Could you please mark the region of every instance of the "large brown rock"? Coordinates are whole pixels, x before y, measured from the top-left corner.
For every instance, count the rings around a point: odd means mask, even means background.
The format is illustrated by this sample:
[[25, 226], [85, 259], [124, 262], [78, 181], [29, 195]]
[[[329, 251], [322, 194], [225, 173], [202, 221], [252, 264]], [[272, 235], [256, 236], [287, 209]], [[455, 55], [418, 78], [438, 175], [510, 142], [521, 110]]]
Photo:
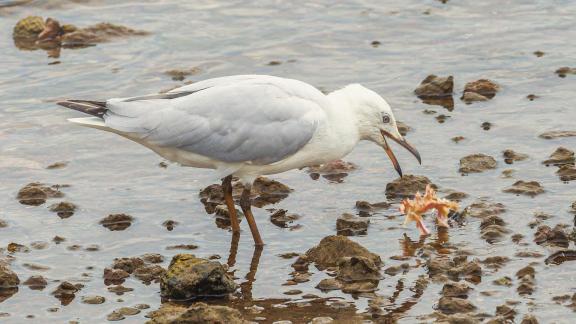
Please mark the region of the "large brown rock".
[[221, 263], [204, 259], [198, 258], [190, 254], [179, 254], [174, 256], [166, 273], [161, 277], [160, 281], [161, 295], [166, 298], [179, 299], [190, 299], [204, 297], [223, 297], [235, 291], [238, 287]]
[[499, 85], [494, 82], [490, 80], [485, 79], [481, 79], [472, 82], [468, 82], [465, 86], [462, 98], [461, 99], [467, 103], [470, 103], [474, 101], [485, 101], [493, 98], [500, 89]]
[[343, 258], [350, 257], [363, 257], [369, 260], [377, 266], [382, 264], [380, 256], [370, 252], [366, 248], [344, 236], [333, 235], [323, 238], [319, 244], [307, 251], [305, 256], [308, 262], [314, 262], [319, 269], [324, 269], [328, 267], [333, 267], [337, 266]]
[[460, 167], [459, 172], [464, 173], [479, 173], [488, 170], [496, 168], [497, 164], [496, 160], [492, 157], [484, 154], [474, 154], [466, 156], [460, 159]]
[[242, 316], [238, 310], [229, 307], [223, 306], [208, 305], [204, 303], [195, 303], [188, 307], [168, 303], [163, 305], [157, 310], [149, 313], [148, 316], [152, 319], [146, 324], [243, 324], [248, 323]]
[[418, 192], [425, 192], [426, 187], [429, 183], [434, 189], [438, 188], [425, 176], [411, 175], [405, 175], [402, 177], [400, 177], [391, 182], [386, 185], [386, 193], [387, 197], [392, 198], [399, 197], [397, 198], [408, 197], [415, 195]]
[[20, 282], [20, 281], [17, 275], [10, 269], [9, 269], [8, 265], [0, 263], [0, 289], [13, 288], [18, 286]]
[[445, 97], [452, 96], [454, 83], [452, 76], [444, 77], [439, 77], [435, 75], [430, 75], [426, 77], [414, 91], [417, 96], [421, 98], [432, 98]]
[[575, 161], [574, 151], [568, 149], [563, 147], [558, 147], [550, 156], [547, 160], [543, 161], [542, 163], [548, 166], [550, 165], [559, 166], [567, 164], [574, 164], [576, 160]]

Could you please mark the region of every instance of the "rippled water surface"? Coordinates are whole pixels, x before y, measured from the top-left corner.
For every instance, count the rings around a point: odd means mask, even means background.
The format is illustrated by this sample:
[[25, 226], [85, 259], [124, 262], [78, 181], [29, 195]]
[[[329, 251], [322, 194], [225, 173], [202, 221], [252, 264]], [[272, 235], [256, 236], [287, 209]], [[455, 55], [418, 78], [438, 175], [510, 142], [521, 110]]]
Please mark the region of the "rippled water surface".
[[[504, 218], [511, 233], [524, 233], [526, 246], [513, 244], [509, 236], [491, 245], [480, 237], [479, 220], [473, 219], [438, 238], [436, 228], [426, 242], [450, 243], [473, 253], [474, 257], [507, 256], [513, 260], [498, 271], [487, 269], [468, 299], [482, 312], [491, 314], [506, 301], [516, 301], [517, 321], [530, 312], [544, 323], [572, 323], [575, 313], [569, 308], [552, 302], [552, 296], [576, 293], [576, 262], [545, 266], [544, 257], [532, 259], [514, 257], [519, 250], [538, 251], [546, 256], [554, 251], [532, 243], [534, 230], [527, 226], [536, 211], [553, 215], [545, 224], [574, 224], [570, 206], [576, 195], [574, 183], [562, 183], [551, 168], [540, 164], [559, 146], [575, 149], [575, 138], [544, 140], [537, 136], [545, 130], [574, 130], [576, 75], [559, 78], [554, 72], [558, 67], [575, 65], [576, 7], [575, 1], [502, 0], [440, 2], [429, 0], [383, 1], [66, 1], [38, 1], [0, 9], [0, 218], [9, 225], [0, 229], [0, 247], [12, 242], [29, 246], [36, 241], [48, 242], [48, 247], [15, 254], [11, 267], [22, 280], [39, 273], [50, 281], [42, 292], [21, 285], [17, 293], [0, 303], [2, 322], [62, 322], [100, 323], [117, 307], [146, 303], [154, 310], [160, 305], [159, 284], [146, 285], [131, 277], [124, 285], [135, 290], [120, 297], [108, 292], [101, 276], [114, 258], [154, 252], [166, 256], [165, 267], [178, 251], [165, 249], [172, 244], [194, 244], [200, 247], [192, 253], [202, 257], [218, 254], [226, 261], [230, 247], [230, 233], [215, 226], [213, 215], [207, 215], [197, 195], [202, 188], [218, 181], [210, 171], [182, 168], [176, 165], [160, 168], [161, 159], [146, 149], [112, 134], [73, 126], [65, 120], [80, 115], [53, 104], [58, 99], [76, 97], [98, 99], [152, 93], [181, 84], [163, 73], [168, 70], [198, 67], [201, 73], [187, 77], [190, 81], [231, 74], [267, 74], [300, 79], [329, 92], [356, 81], [378, 92], [388, 100], [398, 117], [412, 128], [407, 137], [424, 156], [421, 167], [400, 147], [395, 148], [405, 173], [427, 176], [443, 190], [451, 189], [469, 193], [463, 207], [484, 196], [507, 206]], [[234, 268], [238, 283], [248, 282], [252, 299], [264, 301], [270, 299], [302, 299], [282, 292], [294, 288], [323, 297], [337, 297], [354, 302], [358, 314], [366, 311], [368, 299], [337, 292], [323, 293], [313, 287], [328, 275], [314, 269], [310, 282], [288, 287], [281, 285], [290, 278], [292, 261], [277, 256], [288, 251], [302, 253], [335, 231], [335, 219], [344, 212], [353, 213], [356, 200], [385, 201], [385, 185], [397, 177], [383, 151], [371, 143], [362, 143], [345, 159], [360, 166], [340, 183], [311, 179], [305, 171], [296, 170], [272, 177], [296, 190], [275, 206], [300, 215], [301, 227], [293, 231], [272, 225], [267, 209], [254, 209], [266, 245], [254, 273], [252, 241], [245, 223]], [[390, 260], [391, 256], [409, 254], [410, 243], [419, 242], [418, 232], [411, 226], [403, 228], [396, 207], [372, 215], [367, 235], [352, 238], [383, 258], [386, 267], [408, 261], [413, 267], [407, 274], [385, 275], [376, 294], [392, 298], [384, 312], [394, 312], [402, 323], [432, 321], [422, 316], [432, 313], [442, 284], [431, 282], [420, 297], [408, 289], [427, 271], [417, 256], [405, 261]], [[16, 48], [10, 36], [16, 22], [27, 15], [39, 15], [82, 26], [108, 21], [151, 32], [151, 36], [128, 38], [83, 49], [64, 49], [59, 58], [50, 58], [45, 51], [23, 51]], [[22, 206], [15, 198], [20, 187], [35, 181], [51, 184], [68, 184], [64, 199], [80, 206], [71, 218], [61, 219], [46, 208], [58, 198], [37, 207]], [[430, 74], [455, 76], [454, 111], [422, 103], [412, 92], [421, 80]], [[466, 82], [482, 78], [492, 79], [503, 87], [493, 100], [467, 105], [458, 99]], [[531, 296], [518, 296], [516, 279], [510, 288], [492, 285], [494, 279], [510, 275], [533, 261], [536, 272], [536, 289]], [[472, 153], [486, 153], [498, 159], [498, 169], [462, 177], [458, 171], [458, 159]], [[501, 193], [516, 180], [536, 180], [547, 192], [534, 198]], [[111, 213], [126, 213], [135, 217], [134, 225], [123, 231], [108, 231], [97, 222]], [[66, 307], [50, 294], [63, 280], [86, 285]], [[528, 154], [530, 159], [506, 166], [501, 155], [505, 148]], [[82, 304], [83, 295], [103, 295], [108, 300], [102, 305]], [[68, 161], [66, 168], [50, 170], [45, 167], [57, 161]], [[171, 232], [161, 225], [168, 219], [179, 223]], [[290, 318], [279, 309], [269, 320]], [[145, 311], [124, 321], [143, 322]], [[510, 179], [500, 176], [504, 169], [516, 170]], [[442, 124], [433, 117], [440, 114], [451, 116]], [[51, 241], [56, 234], [67, 239], [59, 245]], [[489, 131], [481, 129], [483, 121], [494, 124]], [[451, 139], [457, 135], [467, 138], [456, 145]], [[541, 96], [533, 102], [525, 98], [529, 93]], [[86, 246], [99, 245], [99, 251], [86, 251]], [[423, 114], [424, 109], [437, 110], [437, 115]], [[316, 309], [303, 307], [301, 312], [313, 314]], [[532, 53], [538, 50], [546, 53], [540, 58]]]

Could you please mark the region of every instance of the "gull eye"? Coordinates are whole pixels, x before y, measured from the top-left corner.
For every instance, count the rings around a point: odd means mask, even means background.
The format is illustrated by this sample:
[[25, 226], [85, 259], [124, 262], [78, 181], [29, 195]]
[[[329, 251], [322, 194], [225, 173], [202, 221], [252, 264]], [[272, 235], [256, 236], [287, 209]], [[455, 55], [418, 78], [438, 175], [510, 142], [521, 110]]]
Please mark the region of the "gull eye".
[[384, 124], [390, 123], [390, 116], [386, 114], [384, 114], [382, 118]]

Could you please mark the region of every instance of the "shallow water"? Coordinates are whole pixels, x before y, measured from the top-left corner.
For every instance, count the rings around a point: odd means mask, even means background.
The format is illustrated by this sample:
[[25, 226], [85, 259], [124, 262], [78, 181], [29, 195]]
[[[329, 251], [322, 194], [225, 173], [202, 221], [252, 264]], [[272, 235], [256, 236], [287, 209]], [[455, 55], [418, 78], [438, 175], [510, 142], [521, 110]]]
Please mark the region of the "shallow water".
[[[469, 219], [465, 226], [449, 229], [449, 242], [478, 256], [508, 255], [513, 260], [498, 271], [487, 270], [468, 298], [483, 312], [494, 314], [495, 307], [509, 300], [519, 301], [517, 320], [533, 312], [544, 323], [571, 323], [575, 312], [550, 300], [552, 296], [576, 293], [576, 262], [548, 267], [542, 259], [514, 258], [516, 251], [527, 250], [550, 254], [548, 249], [532, 243], [534, 229], [527, 227], [537, 210], [554, 215], [546, 224], [573, 223], [570, 207], [576, 193], [574, 183], [562, 183], [551, 168], [540, 164], [559, 146], [575, 149], [575, 138], [544, 140], [537, 135], [548, 130], [574, 130], [574, 74], [560, 79], [554, 72], [558, 67], [573, 65], [576, 49], [572, 42], [576, 35], [576, 3], [572, 1], [448, 1], [348, 1], [343, 5], [328, 1], [315, 1], [304, 4], [282, 1], [37, 1], [27, 5], [0, 9], [0, 95], [0, 216], [9, 226], [0, 230], [0, 247], [12, 242], [28, 245], [37, 241], [50, 242], [46, 249], [14, 254], [12, 268], [22, 280], [39, 273], [49, 279], [48, 288], [36, 292], [22, 285], [17, 293], [0, 304], [0, 312], [10, 313], [2, 322], [64, 322], [99, 323], [115, 308], [145, 303], [155, 309], [160, 305], [159, 284], [144, 285], [131, 277], [124, 285], [135, 290], [119, 297], [107, 291], [102, 278], [103, 269], [117, 257], [156, 252], [166, 256], [165, 267], [176, 251], [164, 247], [177, 244], [198, 244], [193, 253], [204, 258], [218, 253], [226, 261], [230, 247], [230, 233], [215, 226], [213, 216], [207, 215], [198, 197], [199, 190], [217, 181], [209, 171], [182, 168], [172, 164], [166, 169], [157, 166], [161, 159], [146, 149], [114, 135], [72, 126], [65, 119], [79, 115], [55, 105], [54, 100], [71, 97], [99, 99], [153, 93], [179, 84], [162, 72], [199, 66], [202, 72], [187, 79], [194, 80], [233, 74], [270, 74], [299, 79], [329, 91], [357, 81], [385, 96], [398, 117], [413, 128], [406, 137], [422, 152], [422, 167], [399, 147], [395, 148], [405, 173], [425, 175], [441, 188], [468, 192], [463, 207], [483, 196], [506, 205], [508, 211], [503, 215], [512, 233], [523, 233], [528, 246], [513, 245], [509, 235], [501, 242], [490, 244], [480, 238], [478, 219]], [[361, 166], [340, 183], [312, 179], [300, 169], [272, 177], [296, 189], [289, 197], [274, 206], [302, 216], [297, 230], [281, 229], [269, 222], [266, 209], [254, 209], [265, 245], [250, 289], [253, 300], [300, 298], [282, 294], [290, 289], [353, 301], [358, 312], [366, 310], [368, 300], [337, 292], [323, 293], [313, 287], [328, 275], [315, 270], [310, 282], [286, 287], [281, 284], [290, 278], [290, 261], [276, 255], [287, 252], [302, 253], [335, 231], [335, 219], [344, 212], [353, 213], [356, 200], [385, 201], [385, 184], [397, 177], [383, 151], [371, 143], [362, 143], [345, 159]], [[21, 51], [15, 47], [9, 34], [17, 21], [28, 15], [48, 16], [81, 26], [108, 21], [152, 32], [151, 36], [130, 38], [77, 50], [64, 49], [59, 59], [49, 58], [44, 51]], [[408, 290], [419, 276], [427, 274], [424, 266], [419, 266], [404, 274], [383, 277], [377, 295], [398, 297], [384, 311], [395, 312], [404, 323], [428, 321], [419, 317], [433, 312], [442, 284], [432, 282], [420, 297]], [[352, 238], [382, 257], [387, 266], [402, 263], [388, 258], [405, 253], [402, 242], [419, 240], [413, 225], [403, 229], [395, 207], [372, 215], [368, 235]], [[14, 196], [23, 185], [35, 181], [51, 184], [69, 184], [64, 199], [80, 206], [75, 215], [63, 220], [46, 209], [55, 199], [37, 208], [20, 205]], [[430, 73], [455, 77], [454, 111], [424, 104], [412, 94], [415, 87]], [[488, 77], [503, 87], [492, 101], [467, 105], [458, 99], [466, 82]], [[492, 280], [513, 273], [535, 261], [537, 290], [526, 298], [516, 293], [517, 279], [511, 289], [493, 285]], [[497, 157], [498, 169], [462, 177], [457, 171], [460, 157], [479, 152]], [[253, 254], [252, 240], [244, 222], [244, 229], [234, 267], [238, 283], [246, 282]], [[500, 192], [517, 180], [537, 180], [547, 192], [534, 198]], [[110, 232], [97, 222], [111, 213], [128, 213], [137, 219], [126, 231]], [[63, 280], [86, 285], [66, 307], [50, 294]], [[500, 152], [509, 148], [529, 155], [530, 159], [506, 166]], [[104, 295], [108, 301], [100, 306], [80, 303], [82, 295]], [[450, 116], [443, 124], [422, 111], [429, 108]], [[69, 161], [65, 168], [50, 171], [44, 168], [57, 161]], [[170, 232], [160, 224], [170, 219], [180, 223]], [[143, 322], [145, 311], [123, 322]], [[28, 269], [27, 262], [47, 266], [43, 271]], [[515, 169], [511, 179], [501, 177], [502, 170]], [[67, 239], [57, 246], [51, 240], [56, 234]], [[279, 310], [268, 320], [289, 318]], [[96, 243], [101, 249], [90, 253], [83, 248]], [[488, 132], [479, 126], [486, 120], [494, 125]], [[456, 145], [450, 138], [461, 135], [467, 138]], [[75, 243], [84, 247], [74, 252], [66, 249]], [[525, 98], [529, 93], [541, 96], [532, 102]], [[435, 229], [427, 241], [440, 240]], [[413, 258], [406, 262], [416, 267], [420, 259]], [[531, 54], [538, 50], [546, 52], [542, 58]], [[378, 48], [370, 45], [375, 39], [382, 43]], [[271, 61], [282, 61], [281, 65], [267, 65]]]

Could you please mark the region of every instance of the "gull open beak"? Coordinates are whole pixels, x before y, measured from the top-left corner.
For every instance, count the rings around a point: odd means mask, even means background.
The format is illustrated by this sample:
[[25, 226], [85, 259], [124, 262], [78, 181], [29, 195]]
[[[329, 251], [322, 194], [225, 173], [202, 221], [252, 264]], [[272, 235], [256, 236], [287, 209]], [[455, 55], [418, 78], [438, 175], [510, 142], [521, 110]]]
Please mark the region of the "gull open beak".
[[414, 155], [421, 165], [421, 157], [418, 151], [403, 138], [398, 138], [386, 131], [380, 130], [384, 140], [385, 145], [384, 149], [391, 161], [398, 174], [402, 177], [402, 171], [399, 163], [393, 152], [388, 144], [386, 139], [387, 137], [391, 139], [408, 150], [408, 151]]

